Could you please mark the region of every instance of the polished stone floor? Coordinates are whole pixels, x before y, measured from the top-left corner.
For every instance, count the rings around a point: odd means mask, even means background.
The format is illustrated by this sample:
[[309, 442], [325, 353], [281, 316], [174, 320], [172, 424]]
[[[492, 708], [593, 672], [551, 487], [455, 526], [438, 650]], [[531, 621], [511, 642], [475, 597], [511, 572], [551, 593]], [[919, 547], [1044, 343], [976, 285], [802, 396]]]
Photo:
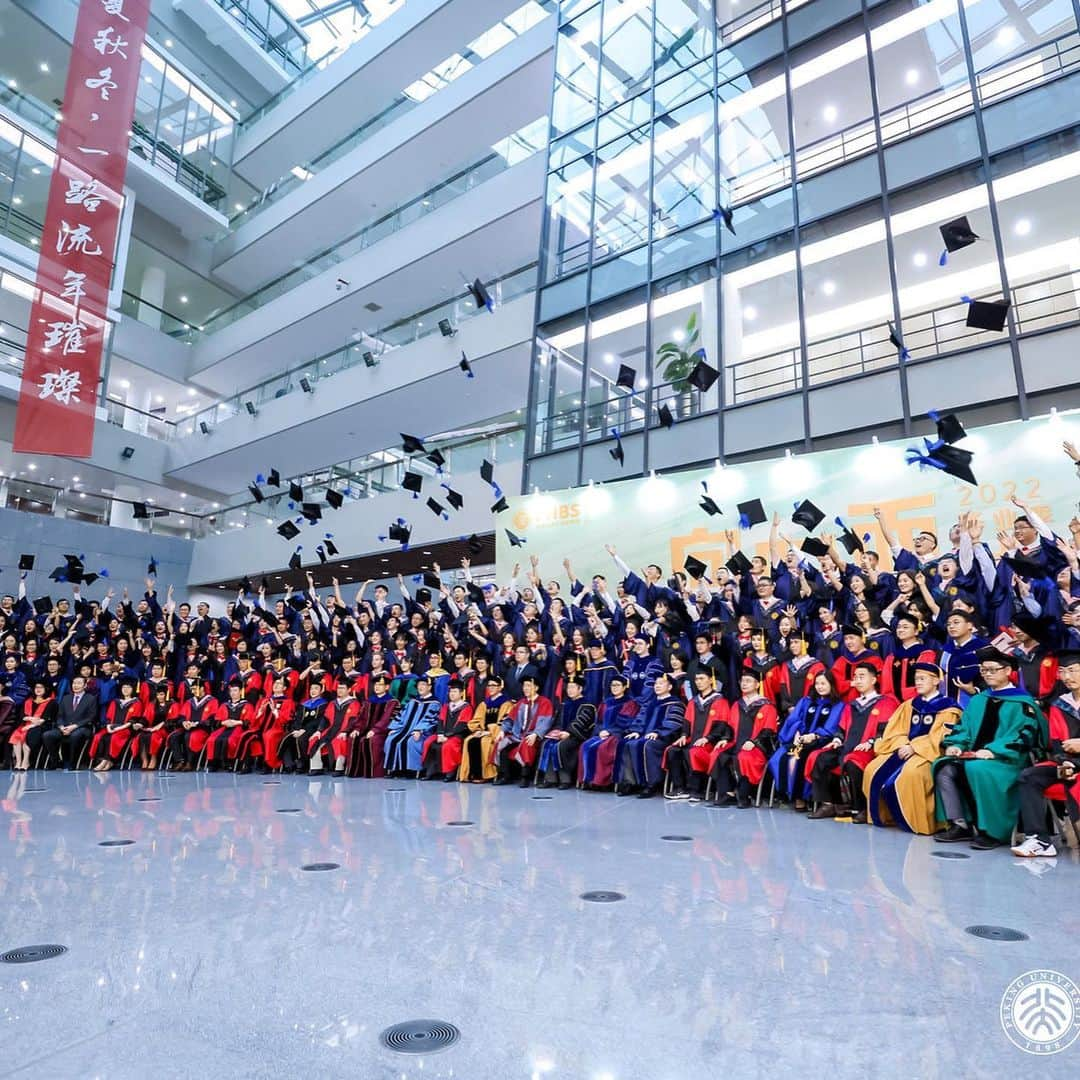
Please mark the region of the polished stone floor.
[[[1080, 1075], [1080, 1042], [1054, 1057], [1036, 1058], [1015, 1049], [1001, 1030], [998, 1005], [1009, 981], [1028, 970], [1048, 965], [1080, 982], [1080, 864], [1069, 850], [1052, 865], [995, 851], [952, 861], [933, 857], [943, 846], [890, 831], [806, 819], [784, 809], [735, 810], [571, 792], [535, 799], [539, 792], [410, 782], [211, 776], [29, 774], [0, 785], [4, 835], [0, 850], [1, 949], [56, 942], [70, 950], [54, 960], [0, 967], [0, 1076], [63, 1078], [254, 1078], [682, 1080], [693, 1077], [984, 1077]], [[392, 1023], [415, 1018], [445, 1019], [461, 1028], [460, 1042], [439, 1054], [409, 1057], [381, 1048], [378, 1034]], [[1022, 929], [1030, 939], [1016, 943], [980, 940], [964, 932], [973, 923]], [[618, 890], [625, 901], [594, 905], [578, 898], [587, 890]], [[303, 872], [302, 864], [339, 862], [336, 871]], [[110, 838], [135, 840], [129, 846], [99, 847]]]

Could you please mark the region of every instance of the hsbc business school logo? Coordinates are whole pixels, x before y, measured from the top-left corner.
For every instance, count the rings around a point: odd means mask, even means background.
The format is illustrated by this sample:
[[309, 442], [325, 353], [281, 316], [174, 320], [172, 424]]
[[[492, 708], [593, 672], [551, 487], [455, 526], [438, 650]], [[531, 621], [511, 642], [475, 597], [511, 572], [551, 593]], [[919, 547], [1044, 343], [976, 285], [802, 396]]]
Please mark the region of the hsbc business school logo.
[[1021, 1050], [1036, 1055], [1051, 1055], [1067, 1049], [1080, 1035], [1080, 988], [1072, 980], [1058, 972], [1050, 970], [1034, 970], [1025, 973], [1011, 983], [1002, 997], [1000, 1012], [1002, 1026], [1009, 1040]]

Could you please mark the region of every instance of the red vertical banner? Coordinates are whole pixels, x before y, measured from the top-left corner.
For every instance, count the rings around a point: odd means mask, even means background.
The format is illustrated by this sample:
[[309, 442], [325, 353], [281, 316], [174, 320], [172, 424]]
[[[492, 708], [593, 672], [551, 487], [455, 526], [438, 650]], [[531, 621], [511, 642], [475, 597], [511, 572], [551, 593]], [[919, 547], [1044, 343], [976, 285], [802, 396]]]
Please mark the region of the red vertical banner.
[[92, 452], [97, 387], [107, 325], [108, 295], [121, 212], [129, 141], [140, 74], [141, 52], [149, 14], [149, 0], [80, 0], [43, 229], [14, 436], [14, 451], [84, 457]]

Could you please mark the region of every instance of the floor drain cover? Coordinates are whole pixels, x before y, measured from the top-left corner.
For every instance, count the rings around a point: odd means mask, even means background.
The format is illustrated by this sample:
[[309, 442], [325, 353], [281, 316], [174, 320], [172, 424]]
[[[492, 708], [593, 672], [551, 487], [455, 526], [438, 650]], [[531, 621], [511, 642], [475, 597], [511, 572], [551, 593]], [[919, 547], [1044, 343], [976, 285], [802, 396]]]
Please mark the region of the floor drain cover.
[[965, 853], [949, 851], [936, 851], [929, 853], [934, 857], [942, 859], [949, 859], [953, 860], [964, 859], [969, 859], [971, 856]]
[[136, 841], [129, 839], [116, 839], [99, 842], [99, 846], [110, 847], [115, 847], [128, 846], [134, 844]]
[[580, 898], [586, 902], [599, 903], [611, 903], [621, 901], [625, 899], [625, 895], [615, 891], [596, 890], [594, 891], [588, 891], [580, 894]]
[[329, 871], [338, 869], [340, 864], [333, 862], [318, 862], [301, 866], [301, 870], [309, 872]]
[[48, 790], [46, 787], [28, 787], [23, 790], [23, 794], [44, 792]]
[[445, 1021], [421, 1019], [396, 1024], [384, 1030], [379, 1037], [382, 1046], [399, 1053], [412, 1054], [425, 1054], [443, 1050], [457, 1043], [460, 1038], [460, 1030], [455, 1026]]
[[55, 944], [46, 944], [21, 947], [0, 954], [0, 962], [11, 964], [31, 963], [57, 957], [69, 951], [66, 946]]
[[384, 790], [391, 792], [398, 792], [405, 791], [406, 787], [396, 786], [394, 787], [389, 787]]
[[447, 826], [460, 827], [472, 826], [474, 822], [467, 820], [454, 820], [446, 822]]
[[1008, 927], [991, 925], [976, 925], [965, 928], [967, 933], [980, 938], [997, 941], [1021, 941], [1028, 940], [1028, 935], [1021, 931]]
[[689, 835], [679, 834], [670, 834], [661, 836], [661, 840], [672, 842], [687, 842], [692, 841], [693, 837]]
[[265, 785], [277, 785], [281, 784], [281, 780], [264, 780], [263, 783]]
[[145, 797], [139, 797], [138, 801], [143, 802], [151, 802], [162, 801], [160, 797], [154, 797], [149, 796]]
[[552, 800], [554, 796], [546, 795], [536, 795], [531, 797], [535, 801], [545, 801]]
[[275, 811], [281, 814], [293, 814], [301, 812], [301, 808], [282, 808]]

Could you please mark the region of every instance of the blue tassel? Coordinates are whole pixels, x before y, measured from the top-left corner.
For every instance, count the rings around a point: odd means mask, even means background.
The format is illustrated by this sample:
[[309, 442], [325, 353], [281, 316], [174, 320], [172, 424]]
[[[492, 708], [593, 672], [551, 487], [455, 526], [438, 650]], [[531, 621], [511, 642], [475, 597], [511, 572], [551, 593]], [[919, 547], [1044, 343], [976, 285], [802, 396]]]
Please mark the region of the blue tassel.
[[333, 539], [334, 534], [328, 532], [324, 534], [324, 535], [326, 539]]
[[404, 542], [401, 546], [401, 551], [406, 553], [409, 549], [409, 544]]
[[296, 507], [294, 502], [290, 500], [287, 504], [287, 505], [290, 510], [294, 510]]
[[939, 258], [938, 263], [939, 267], [943, 267], [947, 264], [948, 256], [948, 250], [944, 249], [941, 254]]
[[940, 470], [944, 468], [943, 463], [936, 461], [928, 454], [924, 454], [913, 448], [909, 448], [905, 453], [906, 464], [911, 465], [917, 464], [920, 469], [931, 467]]
[[938, 411], [933, 409], [929, 409], [927, 414], [929, 419], [936, 424], [939, 422], [940, 415]]
[[842, 519], [838, 516], [834, 518], [834, 522], [841, 530], [845, 530], [846, 527]]
[[739, 523], [741, 528], [750, 528], [750, 520], [748, 514], [741, 514], [739, 518]]
[[970, 305], [974, 301], [971, 297], [967, 295], [961, 295], [960, 299], [962, 303]]
[[103, 578], [107, 578], [111, 575], [107, 568], [102, 568], [99, 572], [99, 577]]
[[864, 542], [871, 542], [871, 533], [867, 532], [863, 534], [862, 538]]
[[295, 547], [295, 552], [298, 553], [302, 551], [303, 549], [303, 545], [297, 545], [296, 549]]
[[255, 480], [256, 484], [261, 485], [267, 483], [264, 475], [260, 473], [256, 476]]
[[388, 538], [387, 535], [377, 535], [377, 541], [381, 543], [386, 542]]
[[448, 521], [450, 516], [446, 513], [444, 512], [440, 515], [444, 521]]
[[302, 515], [294, 519], [295, 524], [299, 525], [306, 520]]
[[910, 359], [910, 352], [905, 345], [900, 351], [900, 358], [902, 361], [906, 361]]
[[422, 574], [414, 574], [411, 579], [414, 584], [418, 583], [422, 581]]
[[493, 482], [492, 485], [493, 493], [497, 502], [503, 495], [503, 491], [497, 483]]

